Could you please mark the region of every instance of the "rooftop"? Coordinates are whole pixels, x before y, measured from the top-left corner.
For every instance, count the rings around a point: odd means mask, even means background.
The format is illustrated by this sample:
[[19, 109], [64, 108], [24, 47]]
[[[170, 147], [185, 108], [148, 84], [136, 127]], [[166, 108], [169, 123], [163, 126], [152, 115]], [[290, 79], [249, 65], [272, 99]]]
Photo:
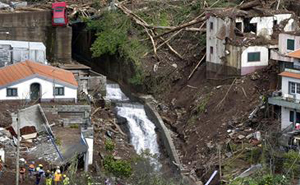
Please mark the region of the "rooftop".
[[296, 50], [287, 54], [287, 56], [294, 58], [300, 59], [300, 49], [299, 49], [297, 50]]
[[299, 73], [295, 73], [287, 71], [285, 71], [279, 74], [281, 76], [295, 78], [300, 79], [300, 74]]
[[37, 62], [27, 61], [23, 61], [25, 62], [21, 62], [8, 66], [4, 67], [0, 69], [0, 87], [4, 87], [20, 81], [28, 79], [29, 77], [33, 77], [37, 76], [48, 79], [49, 80], [56, 80], [56, 84], [57, 83], [61, 82], [69, 84], [76, 87], [78, 86], [78, 84], [72, 72], [62, 69], [51, 66], [45, 65]]
[[247, 10], [248, 11], [230, 7], [232, 8], [218, 8], [210, 9], [206, 12], [209, 14], [211, 14], [217, 17], [224, 18], [228, 17], [230, 18], [243, 17], [247, 18], [258, 17], [268, 17], [280, 14], [293, 14], [292, 12], [285, 10], [279, 10], [267, 9], [255, 7], [251, 8], [253, 9]]

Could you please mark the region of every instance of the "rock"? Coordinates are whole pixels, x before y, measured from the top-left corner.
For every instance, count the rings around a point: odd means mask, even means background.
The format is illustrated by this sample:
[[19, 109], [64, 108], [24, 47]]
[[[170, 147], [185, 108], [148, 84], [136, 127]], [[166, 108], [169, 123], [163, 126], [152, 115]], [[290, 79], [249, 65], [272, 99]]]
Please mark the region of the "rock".
[[215, 88], [218, 89], [219, 89], [223, 86], [220, 85]]
[[215, 146], [212, 144], [212, 141], [208, 142], [210, 143], [206, 143], [206, 146], [210, 149], [211, 149]]
[[253, 133], [249, 134], [246, 136], [246, 139], [249, 139], [253, 137]]
[[158, 64], [154, 64], [153, 69], [153, 70], [155, 73], [158, 69]]
[[239, 139], [241, 140], [245, 138], [245, 136], [243, 135], [239, 135], [238, 138]]
[[177, 68], [178, 67], [177, 64], [173, 63], [175, 64], [172, 64], [172, 67]]
[[232, 138], [234, 137], [232, 136], [236, 133], [233, 132], [228, 135]]
[[114, 159], [117, 160], [121, 160], [122, 158], [118, 156], [114, 156]]
[[195, 181], [195, 185], [203, 185], [203, 182], [201, 181], [197, 181], [196, 183]]
[[232, 154], [231, 152], [227, 152], [226, 154], [225, 152], [225, 156], [229, 158], [233, 155]]

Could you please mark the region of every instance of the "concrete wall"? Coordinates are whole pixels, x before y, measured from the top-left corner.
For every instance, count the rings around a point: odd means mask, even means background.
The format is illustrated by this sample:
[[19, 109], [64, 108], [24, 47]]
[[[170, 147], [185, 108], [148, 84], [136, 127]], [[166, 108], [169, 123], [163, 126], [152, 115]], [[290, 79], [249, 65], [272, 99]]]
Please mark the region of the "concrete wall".
[[[281, 130], [285, 129], [287, 127], [291, 124], [293, 123], [291, 122], [290, 121], [290, 111], [294, 111], [292, 109], [284, 108], [286, 107], [281, 107]], [[300, 110], [298, 111], [299, 113], [300, 111]]]
[[71, 56], [72, 28], [66, 27], [59, 27], [53, 28], [51, 22], [52, 20], [51, 11], [30, 11], [28, 12], [14, 12], [0, 13], [0, 26], [1, 24], [0, 33], [0, 40], [10, 40], [27, 41], [42, 42], [46, 45], [48, 57], [47, 58], [50, 62], [55, 60], [67, 63], [71, 61]]
[[[269, 56], [269, 52], [267, 47], [265, 46], [250, 46], [246, 48], [244, 46], [243, 49], [245, 50], [243, 50], [241, 58], [241, 75], [245, 75], [253, 72], [256, 70], [266, 66], [268, 66]], [[254, 62], [248, 62], [248, 53], [252, 53], [250, 52], [260, 52], [260, 61]]]
[[[277, 14], [277, 15], [266, 17], [255, 17], [250, 20], [250, 23], [254, 24], [255, 23], [257, 24], [257, 28], [256, 33], [258, 35], [267, 36], [267, 35], [269, 36], [273, 34], [273, 31], [274, 21], [277, 20], [277, 24], [280, 24], [281, 21], [291, 18], [292, 14]], [[285, 30], [289, 30], [292, 31], [293, 27], [293, 21], [291, 21], [285, 26]]]
[[[43, 116], [45, 116], [41, 111], [40, 105], [38, 104], [27, 108], [20, 110], [19, 114], [20, 124], [20, 129], [22, 129], [24, 127], [29, 127], [33, 126], [35, 127], [37, 132], [40, 132], [45, 131], [45, 127], [42, 125], [45, 125], [48, 129], [48, 122], [46, 117]], [[17, 114], [12, 113], [12, 126], [15, 132], [16, 132], [17, 128]]]
[[[9, 86], [8, 88], [17, 88], [18, 90], [18, 96], [14, 97], [7, 97], [7, 88], [5, 88], [0, 89], [0, 100], [15, 100], [30, 99], [30, 85], [34, 83], [39, 83], [40, 85], [40, 91], [41, 99], [47, 100], [52, 99], [54, 98], [53, 91], [54, 83], [56, 88], [57, 87], [63, 87], [63, 85], [55, 83], [55, 81], [49, 81], [42, 79], [38, 77], [34, 77], [25, 81]], [[55, 99], [64, 99], [77, 100], [77, 89], [64, 86], [65, 88], [65, 95], [61, 96], [55, 96]]]
[[70, 63], [72, 59], [72, 28], [70, 27], [56, 27], [55, 30], [54, 46], [54, 60], [61, 63]]
[[298, 36], [286, 33], [280, 33], [279, 36], [279, 53], [283, 55], [285, 55], [293, 51], [291, 50], [287, 50], [287, 39], [291, 39], [295, 40], [295, 50], [300, 49], [300, 36]]
[[75, 104], [77, 105], [42, 105], [44, 111], [51, 125], [54, 121], [56, 123], [60, 123], [60, 122], [64, 124], [64, 126], [68, 126], [72, 124], [78, 124], [83, 125], [90, 124], [91, 105], [81, 105]]
[[[207, 21], [206, 24], [206, 61], [218, 64], [221, 64], [222, 62], [221, 58], [225, 56], [225, 37], [229, 35], [228, 26], [231, 22], [229, 18], [225, 20], [216, 17], [210, 16]], [[210, 29], [210, 24], [212, 23], [213, 25], [213, 29]], [[213, 48], [213, 52], [211, 55], [211, 46]]]
[[146, 113], [146, 114], [159, 130], [160, 134], [160, 136], [162, 139], [165, 147], [170, 158], [172, 162], [172, 164], [176, 163], [178, 165], [174, 165], [180, 172], [181, 168], [181, 163], [176, 149], [171, 136], [168, 129], [165, 125], [162, 119], [159, 114], [152, 105], [153, 99], [154, 101], [153, 97], [149, 97], [145, 98], [142, 98], [144, 102], [144, 106]]

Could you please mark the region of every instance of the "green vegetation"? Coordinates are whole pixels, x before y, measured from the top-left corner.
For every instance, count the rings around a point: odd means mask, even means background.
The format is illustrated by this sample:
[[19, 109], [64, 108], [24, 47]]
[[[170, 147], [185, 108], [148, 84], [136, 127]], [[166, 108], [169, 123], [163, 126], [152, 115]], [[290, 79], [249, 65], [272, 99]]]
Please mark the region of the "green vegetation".
[[111, 155], [109, 155], [104, 158], [104, 169], [107, 171], [111, 173], [117, 177], [128, 177], [132, 174], [132, 170], [130, 162], [123, 160], [115, 160], [113, 156]]
[[291, 150], [290, 151], [286, 153], [283, 155], [284, 159], [283, 166], [284, 171], [289, 177], [294, 178], [298, 178], [300, 177], [299, 172], [300, 174], [300, 156], [299, 152]]
[[255, 174], [251, 177], [242, 178], [238, 178], [231, 182], [229, 185], [242, 185], [246, 184], [249, 185], [284, 185], [289, 184], [289, 180], [283, 175], [275, 175], [258, 173], [256, 174]]
[[113, 55], [118, 57], [122, 60], [128, 65], [132, 65], [133, 69], [134, 69], [136, 74], [130, 81], [135, 85], [142, 84], [144, 77], [140, 71], [141, 65], [141, 58], [148, 50], [146, 45], [141, 43], [137, 37], [141, 31], [135, 27], [132, 22], [127, 16], [122, 13], [118, 11], [106, 11], [99, 20], [92, 21], [88, 21], [88, 28], [97, 32], [96, 34], [97, 38], [92, 45], [91, 49], [93, 57], [98, 57], [110, 55], [111, 56]]
[[69, 127], [71, 128], [78, 129], [79, 128], [79, 124], [73, 124]]
[[55, 140], [55, 144], [59, 146], [63, 145], [62, 144], [62, 142], [60, 138], [56, 138]]
[[115, 146], [112, 140], [109, 139], [105, 141], [105, 149], [108, 151], [113, 151], [115, 147]]

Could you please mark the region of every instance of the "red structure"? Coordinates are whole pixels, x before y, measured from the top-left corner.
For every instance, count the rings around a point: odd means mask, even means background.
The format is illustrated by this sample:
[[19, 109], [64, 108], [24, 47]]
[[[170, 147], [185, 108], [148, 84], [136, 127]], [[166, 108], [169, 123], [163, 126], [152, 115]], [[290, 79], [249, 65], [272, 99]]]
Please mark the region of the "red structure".
[[56, 3], [52, 3], [53, 14], [52, 17], [52, 25], [55, 26], [66, 26], [68, 23], [68, 19], [66, 9], [67, 4], [64, 2], [54, 2]]

